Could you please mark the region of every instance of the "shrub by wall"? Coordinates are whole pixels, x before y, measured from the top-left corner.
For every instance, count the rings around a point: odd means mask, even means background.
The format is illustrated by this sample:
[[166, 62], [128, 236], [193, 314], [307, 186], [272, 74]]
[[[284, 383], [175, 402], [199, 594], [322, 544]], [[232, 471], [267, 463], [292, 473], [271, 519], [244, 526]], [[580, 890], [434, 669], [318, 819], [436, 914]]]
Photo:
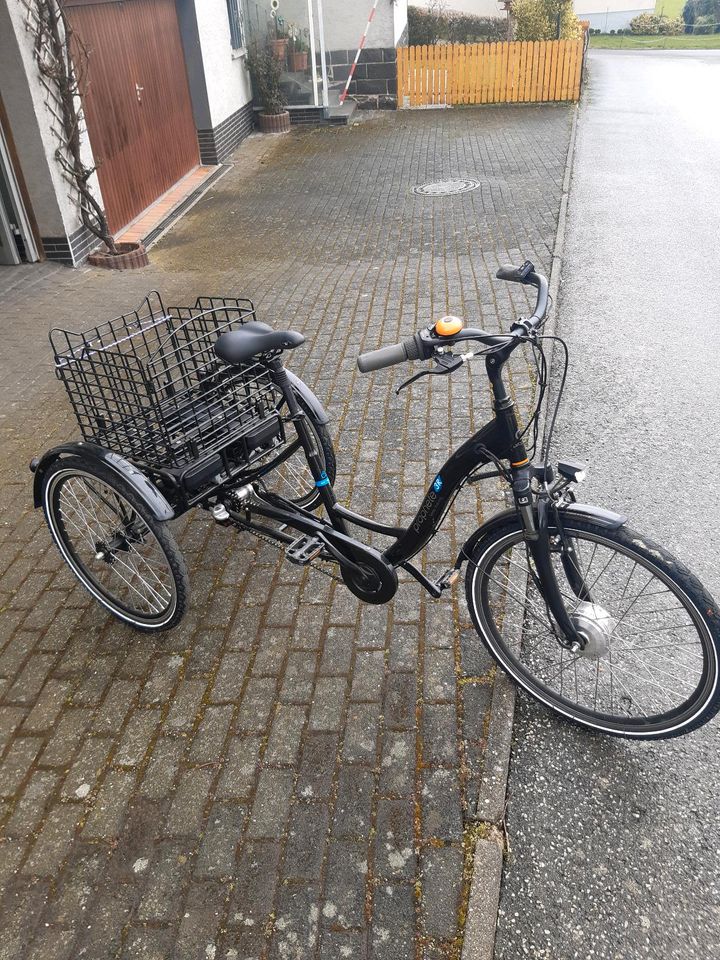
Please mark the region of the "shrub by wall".
[[468, 43], [503, 40], [507, 39], [507, 25], [505, 19], [483, 17], [464, 14], [439, 8], [428, 9], [410, 6], [408, 10], [408, 32], [410, 45], [427, 45], [439, 43]]
[[630, 26], [633, 34], [650, 36], [659, 35], [677, 35], [684, 32], [684, 26], [683, 21], [679, 18], [668, 18], [664, 16], [647, 13], [643, 13], [631, 20]]
[[512, 13], [515, 26], [514, 39], [529, 41], [558, 39], [557, 18], [560, 11], [561, 22], [560, 39], [578, 39], [582, 32], [580, 22], [573, 9], [572, 4], [557, 0], [514, 0]]

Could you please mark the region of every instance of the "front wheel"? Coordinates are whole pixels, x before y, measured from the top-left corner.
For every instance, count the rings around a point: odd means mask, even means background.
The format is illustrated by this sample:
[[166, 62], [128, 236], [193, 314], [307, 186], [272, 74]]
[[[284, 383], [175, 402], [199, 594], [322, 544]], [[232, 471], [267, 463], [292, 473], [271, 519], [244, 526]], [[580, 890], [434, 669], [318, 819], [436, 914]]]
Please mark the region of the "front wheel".
[[181, 554], [166, 524], [156, 521], [144, 503], [124, 480], [102, 464], [87, 461], [79, 456], [59, 459], [49, 467], [43, 479], [42, 498], [45, 517], [56, 544], [71, 570], [93, 597], [115, 616], [139, 630], [148, 631], [166, 630], [176, 625], [183, 616], [189, 592], [187, 571]]
[[587, 642], [582, 650], [574, 653], [560, 643], [559, 632], [540, 593], [519, 522], [514, 518], [479, 541], [472, 553], [466, 577], [466, 596], [474, 626], [493, 657], [523, 689], [556, 713], [583, 726], [607, 734], [638, 739], [664, 739], [686, 733], [709, 721], [720, 709], [718, 666], [720, 658], [720, 619], [716, 605], [698, 580], [667, 551], [624, 526], [615, 530], [568, 515], [563, 516], [564, 531], [574, 547], [589, 598], [579, 599], [565, 576], [557, 531], [550, 530], [555, 574], [569, 614]]

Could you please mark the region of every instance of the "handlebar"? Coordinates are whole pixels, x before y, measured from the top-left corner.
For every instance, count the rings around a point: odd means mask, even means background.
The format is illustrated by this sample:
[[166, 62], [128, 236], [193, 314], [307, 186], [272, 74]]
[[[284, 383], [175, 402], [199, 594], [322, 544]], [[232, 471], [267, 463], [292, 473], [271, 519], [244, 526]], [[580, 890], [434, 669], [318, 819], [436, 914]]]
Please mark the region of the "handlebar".
[[530, 333], [543, 323], [548, 307], [548, 281], [544, 276], [536, 272], [533, 264], [528, 260], [519, 267], [510, 265], [501, 267], [495, 275], [498, 279], [530, 285], [536, 288], [538, 292], [535, 308], [531, 317], [519, 321], [512, 326], [510, 336], [502, 336], [490, 335], [481, 330], [463, 329], [455, 336], [441, 337], [433, 333], [434, 327], [419, 332], [397, 344], [387, 346], [358, 356], [357, 365], [360, 372], [365, 373], [378, 370], [408, 361], [420, 359], [429, 359], [435, 355], [437, 347], [465, 340], [478, 340], [487, 344], [499, 344], [510, 341], [513, 336], [526, 335]]
[[532, 329], [545, 319], [548, 306], [548, 281], [544, 276], [536, 272], [533, 264], [528, 260], [519, 267], [509, 265], [501, 267], [495, 275], [498, 279], [530, 285], [536, 288], [538, 292], [535, 308], [532, 315], [525, 323], [532, 322]]

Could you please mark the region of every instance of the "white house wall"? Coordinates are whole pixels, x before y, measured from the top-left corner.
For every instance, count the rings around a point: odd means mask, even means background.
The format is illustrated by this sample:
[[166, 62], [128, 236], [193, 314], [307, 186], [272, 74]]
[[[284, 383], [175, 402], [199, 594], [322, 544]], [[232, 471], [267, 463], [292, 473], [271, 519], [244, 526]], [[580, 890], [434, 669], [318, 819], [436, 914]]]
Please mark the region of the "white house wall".
[[245, 136], [252, 130], [253, 120], [251, 83], [243, 51], [232, 48], [226, 0], [177, 0], [176, 8], [185, 57], [195, 123], [198, 133], [202, 163], [214, 164], [225, 160]]
[[[54, 157], [59, 142], [52, 128], [53, 119], [46, 102], [48, 94], [41, 84], [33, 52], [32, 36], [26, 28], [23, 5], [17, 0], [0, 0], [0, 85], [12, 135], [46, 255], [50, 258], [70, 263], [79, 262], [98, 242], [82, 225], [77, 205], [71, 196], [71, 189]], [[87, 135], [83, 132], [82, 141], [83, 158], [88, 165], [93, 166], [92, 152]], [[97, 198], [102, 202], [99, 185], [94, 175], [90, 183]]]
[[252, 100], [250, 79], [242, 53], [232, 50], [226, 0], [201, 0], [195, 3], [199, 37], [204, 62], [208, 65], [205, 72], [211, 124], [213, 128], [223, 122], [241, 106]]
[[638, 0], [612, 0], [612, 2], [600, 3], [596, 0], [575, 0], [574, 6], [577, 14], [582, 20], [589, 20], [591, 28], [609, 32], [609, 30], [628, 29], [633, 18], [643, 13], [654, 13], [655, 3], [638, 4]]

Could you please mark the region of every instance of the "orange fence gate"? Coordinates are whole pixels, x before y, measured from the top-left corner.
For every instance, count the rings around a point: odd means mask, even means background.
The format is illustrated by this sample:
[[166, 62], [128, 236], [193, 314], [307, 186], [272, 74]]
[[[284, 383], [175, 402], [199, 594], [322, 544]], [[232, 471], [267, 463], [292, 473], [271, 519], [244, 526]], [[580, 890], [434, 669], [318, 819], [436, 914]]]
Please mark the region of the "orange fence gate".
[[468, 104], [578, 100], [580, 95], [583, 55], [583, 39], [571, 40], [499, 42], [495, 43], [429, 45], [397, 48], [398, 107], [446, 106]]

